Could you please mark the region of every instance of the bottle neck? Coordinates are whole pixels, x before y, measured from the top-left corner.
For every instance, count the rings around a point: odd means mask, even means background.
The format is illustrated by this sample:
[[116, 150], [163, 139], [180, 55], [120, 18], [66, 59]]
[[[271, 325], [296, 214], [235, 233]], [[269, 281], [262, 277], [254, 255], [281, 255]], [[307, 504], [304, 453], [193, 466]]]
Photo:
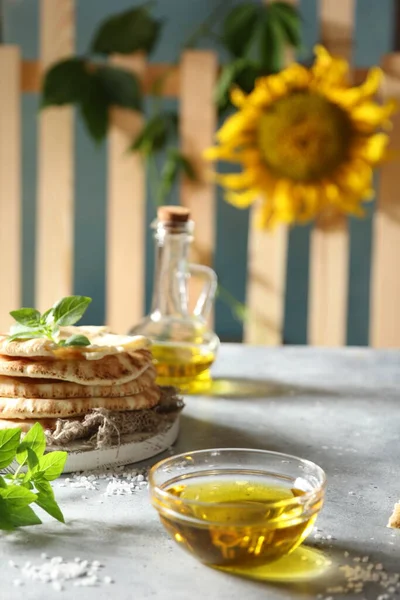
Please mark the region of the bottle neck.
[[188, 280], [189, 276], [188, 265], [188, 253], [192, 238], [187, 226], [177, 231], [172, 231], [158, 223], [155, 238], [155, 254], [156, 258], [152, 304], [151, 311], [154, 317], [169, 316], [188, 316]]

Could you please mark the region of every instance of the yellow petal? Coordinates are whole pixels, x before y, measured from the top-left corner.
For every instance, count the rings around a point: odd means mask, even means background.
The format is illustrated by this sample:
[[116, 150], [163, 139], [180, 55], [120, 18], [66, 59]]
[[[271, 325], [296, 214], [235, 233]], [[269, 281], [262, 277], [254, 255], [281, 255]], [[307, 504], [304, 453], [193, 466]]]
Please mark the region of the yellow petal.
[[247, 107], [247, 108], [228, 117], [216, 135], [217, 139], [222, 143], [232, 141], [236, 143], [237, 136], [248, 132], [256, 128], [260, 113], [251, 107]]
[[326, 91], [327, 95], [329, 99], [345, 109], [349, 110], [353, 108], [358, 104], [367, 100], [370, 100], [376, 93], [380, 85], [382, 78], [382, 72], [380, 68], [375, 67], [370, 70], [364, 83], [358, 86], [345, 89], [341, 88], [337, 89], [330, 89]]
[[240, 162], [241, 158], [237, 154], [231, 147], [223, 146], [217, 146], [211, 147], [203, 151], [203, 157], [207, 160], [213, 161], [218, 160], [225, 160], [233, 162]]
[[311, 70], [314, 81], [317, 85], [324, 88], [337, 87], [343, 87], [347, 85], [349, 68], [347, 61], [341, 58], [331, 56], [327, 50], [322, 46], [316, 46], [314, 50], [316, 55], [316, 60]]
[[239, 108], [240, 108], [245, 104], [247, 97], [247, 96], [238, 86], [234, 86], [230, 93], [230, 99], [233, 105]]
[[397, 109], [397, 105], [395, 101], [390, 101], [383, 105], [379, 105], [371, 101], [367, 101], [354, 108], [351, 112], [351, 118], [357, 129], [366, 133], [373, 131], [378, 127], [386, 125], [389, 119]]
[[378, 133], [363, 139], [355, 143], [351, 149], [350, 154], [352, 158], [360, 158], [372, 164], [377, 164], [385, 158], [387, 146], [389, 142], [389, 135], [382, 133]]
[[254, 185], [254, 178], [252, 174], [247, 171], [243, 171], [242, 173], [224, 174], [216, 174], [216, 181], [222, 186], [234, 190], [241, 190], [245, 188], [249, 188]]
[[281, 76], [285, 81], [291, 90], [296, 89], [302, 89], [307, 88], [310, 82], [311, 76], [309, 71], [303, 66], [297, 63], [293, 63], [281, 72]]
[[246, 191], [238, 193], [239, 192], [226, 192], [225, 197], [224, 195], [226, 201], [236, 207], [242, 209], [247, 208], [255, 202], [259, 196], [259, 192], [255, 189], [251, 189]]
[[366, 189], [370, 189], [372, 180], [373, 173], [372, 169], [368, 164], [361, 160], [354, 160], [339, 168], [335, 176], [335, 179], [341, 189], [352, 194], [361, 195]]

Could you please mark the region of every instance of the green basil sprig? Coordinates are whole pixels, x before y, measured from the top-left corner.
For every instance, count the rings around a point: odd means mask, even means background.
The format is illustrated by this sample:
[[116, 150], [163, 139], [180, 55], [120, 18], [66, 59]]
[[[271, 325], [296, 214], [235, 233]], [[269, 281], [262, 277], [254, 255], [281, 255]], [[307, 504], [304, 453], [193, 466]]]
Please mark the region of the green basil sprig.
[[[0, 475], [0, 530], [12, 530], [17, 527], [40, 524], [43, 522], [29, 505], [36, 504], [54, 518], [59, 521], [64, 523], [64, 516], [55, 499], [53, 490], [49, 482], [58, 478], [62, 473], [67, 457], [67, 452], [57, 451], [44, 454], [46, 441], [42, 426], [37, 422], [21, 441], [21, 428], [9, 429], [0, 431], [0, 469], [6, 469], [15, 459], [19, 465], [14, 474]], [[21, 471], [25, 466], [25, 472]]]
[[8, 337], [8, 342], [20, 339], [46, 338], [63, 347], [74, 346], [85, 346], [90, 345], [90, 341], [85, 335], [73, 335], [65, 340], [59, 340], [58, 338], [60, 327], [65, 326], [73, 325], [79, 321], [82, 317], [92, 300], [91, 298], [83, 296], [69, 296], [60, 300], [51, 308], [46, 311], [42, 314], [37, 310], [33, 308], [23, 308], [9, 312], [16, 322], [10, 329], [10, 334]]

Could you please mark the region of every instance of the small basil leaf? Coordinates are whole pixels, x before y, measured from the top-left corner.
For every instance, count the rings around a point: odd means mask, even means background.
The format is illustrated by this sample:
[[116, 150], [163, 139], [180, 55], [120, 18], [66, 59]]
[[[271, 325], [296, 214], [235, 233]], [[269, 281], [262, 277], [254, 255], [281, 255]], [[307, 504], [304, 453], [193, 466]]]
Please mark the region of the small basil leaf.
[[41, 315], [41, 319], [40, 320], [41, 324], [46, 325], [52, 324], [54, 320], [54, 312], [53, 308], [50, 308]]
[[[28, 452], [26, 451], [31, 450], [35, 456], [36, 455], [37, 459], [43, 455], [46, 447], [46, 439], [42, 427], [39, 423], [35, 423], [35, 424], [25, 436], [22, 442], [19, 446], [17, 450], [16, 458], [19, 464], [23, 464], [27, 458]], [[31, 462], [35, 461], [31, 456]], [[29, 464], [30, 468], [33, 467]]]
[[20, 442], [21, 430], [19, 427], [14, 429], [0, 430], [0, 470], [10, 465], [14, 458], [15, 454]]
[[7, 502], [7, 506], [10, 507], [20, 508], [28, 505], [36, 500], [37, 495], [24, 487], [17, 485], [8, 485], [6, 489], [0, 488], [0, 496]]
[[65, 340], [61, 340], [65, 343], [61, 344], [61, 345], [65, 347], [74, 346], [87, 346], [91, 344], [90, 340], [85, 336], [83, 335], [75, 334]]
[[20, 527], [27, 526], [43, 524], [42, 523], [41, 519], [38, 517], [30, 506], [23, 506], [25, 507], [17, 508], [13, 507], [9, 508], [9, 516], [12, 523], [15, 527]]
[[39, 506], [54, 518], [63, 523], [65, 523], [64, 517], [62, 512], [57, 503], [54, 497], [54, 493], [50, 485], [47, 481], [42, 481], [44, 482], [37, 483], [36, 486], [38, 493], [35, 503]]
[[11, 311], [9, 314], [14, 318], [17, 323], [30, 327], [32, 327], [40, 324], [40, 313], [38, 310], [31, 308], [22, 308], [17, 310]]
[[39, 464], [35, 473], [35, 478], [39, 479], [41, 477], [48, 481], [51, 481], [57, 478], [62, 474], [65, 463], [67, 459], [67, 452], [60, 451], [56, 451], [47, 454], [41, 457], [39, 461]]
[[31, 339], [44, 337], [44, 333], [43, 330], [40, 330], [33, 329], [29, 330], [22, 330], [9, 336], [8, 335], [7, 341], [8, 343], [19, 339]]
[[91, 298], [82, 296], [69, 296], [64, 298], [54, 305], [54, 316], [55, 324], [59, 326], [66, 326], [74, 324], [81, 319], [91, 301]]

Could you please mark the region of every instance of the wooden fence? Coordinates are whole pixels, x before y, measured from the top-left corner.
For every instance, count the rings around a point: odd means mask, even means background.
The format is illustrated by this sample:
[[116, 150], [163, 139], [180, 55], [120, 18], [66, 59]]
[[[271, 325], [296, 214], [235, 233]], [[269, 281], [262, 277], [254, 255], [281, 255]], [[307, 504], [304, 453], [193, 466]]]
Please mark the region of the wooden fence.
[[[40, 0], [40, 61], [21, 61], [19, 47], [0, 46], [0, 70], [4, 84], [0, 90], [0, 245], [2, 288], [0, 299], [0, 327], [8, 327], [7, 311], [20, 305], [21, 289], [21, 93], [40, 91], [42, 72], [55, 61], [73, 54], [75, 43], [75, 0]], [[146, 185], [142, 163], [138, 156], [124, 153], [128, 141], [141, 128], [141, 116], [121, 110], [114, 112], [108, 141], [106, 273], [106, 322], [117, 330], [123, 331], [142, 316], [144, 308], [144, 253]], [[74, 169], [73, 110], [69, 107], [47, 109], [40, 114], [38, 124], [38, 151], [36, 303], [39, 310], [49, 306], [57, 299], [73, 292], [74, 214]], [[196, 164], [201, 177], [200, 183], [181, 182], [181, 202], [190, 207], [197, 225], [196, 238], [201, 260], [212, 265], [215, 242], [215, 189], [204, 177], [205, 166], [201, 158], [202, 149], [212, 144], [216, 125], [216, 116], [212, 95], [218, 72], [217, 56], [211, 51], [185, 51], [178, 67], [162, 64], [149, 64], [144, 56], [114, 57], [113, 61], [139, 74], [145, 93], [162, 73], [169, 72], [162, 94], [180, 99], [180, 140], [183, 150]], [[400, 346], [400, 280], [395, 265], [400, 245], [400, 203], [395, 203], [397, 164], [388, 164], [381, 171], [377, 210], [374, 225], [373, 265], [371, 281], [371, 344], [378, 346]], [[345, 343], [349, 252], [348, 220], [344, 219], [333, 232], [314, 227], [311, 240], [309, 296], [309, 343], [325, 345], [341, 345]], [[252, 343], [280, 344], [282, 339], [288, 232], [284, 226], [273, 233], [255, 231], [251, 218], [249, 238], [247, 305], [257, 319], [246, 326], [245, 341]], [[355, 0], [320, 0], [321, 40], [330, 50], [351, 60]], [[400, 55], [394, 54], [384, 57], [385, 80], [382, 95], [400, 98]], [[397, 117], [392, 135], [394, 145], [400, 146], [400, 121]], [[127, 256], [135, 278], [125, 276]], [[365, 69], [353, 73], [355, 82], [365, 77]]]

